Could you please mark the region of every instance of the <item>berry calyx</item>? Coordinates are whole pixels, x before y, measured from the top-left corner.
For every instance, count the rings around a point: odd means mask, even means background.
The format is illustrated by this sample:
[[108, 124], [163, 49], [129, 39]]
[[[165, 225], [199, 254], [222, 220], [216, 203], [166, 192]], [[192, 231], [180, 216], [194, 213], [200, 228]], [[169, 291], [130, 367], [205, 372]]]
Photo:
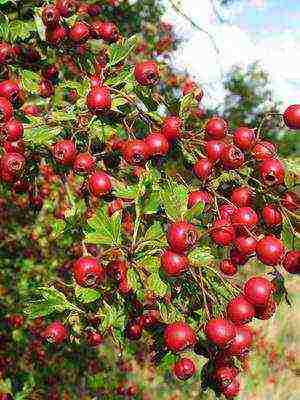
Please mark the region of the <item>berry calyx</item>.
[[80, 258], [73, 263], [73, 269], [74, 277], [78, 285], [86, 287], [94, 287], [102, 281], [104, 276], [104, 270], [102, 266], [96, 258], [90, 256], [86, 256]]
[[134, 74], [136, 80], [140, 85], [145, 86], [152, 86], [156, 84], [159, 80], [160, 75], [159, 68], [156, 62], [154, 61], [145, 61], [139, 63], [135, 65]]
[[220, 271], [225, 275], [229, 277], [231, 277], [237, 274], [237, 266], [229, 259], [224, 259], [226, 260], [222, 260], [219, 266]]
[[266, 160], [260, 165], [259, 170], [260, 175], [263, 183], [269, 186], [279, 185], [284, 183], [285, 172], [283, 163], [280, 161], [276, 159], [270, 159]]
[[61, 140], [53, 145], [52, 150], [52, 152], [53, 156], [58, 163], [62, 165], [67, 166], [72, 165], [76, 156], [76, 148], [75, 144], [73, 140]]
[[175, 323], [168, 324], [164, 332], [164, 342], [169, 351], [178, 352], [183, 350], [190, 346], [193, 346], [196, 342], [196, 336], [192, 328], [187, 324], [183, 322], [173, 322]]
[[143, 164], [148, 160], [149, 156], [149, 148], [145, 141], [137, 139], [133, 139], [126, 142], [126, 143], [123, 147], [123, 156], [127, 163], [133, 165], [139, 165]]
[[236, 169], [242, 166], [244, 162], [244, 154], [241, 150], [241, 149], [234, 145], [230, 145], [226, 146], [221, 155], [221, 159], [225, 169]]

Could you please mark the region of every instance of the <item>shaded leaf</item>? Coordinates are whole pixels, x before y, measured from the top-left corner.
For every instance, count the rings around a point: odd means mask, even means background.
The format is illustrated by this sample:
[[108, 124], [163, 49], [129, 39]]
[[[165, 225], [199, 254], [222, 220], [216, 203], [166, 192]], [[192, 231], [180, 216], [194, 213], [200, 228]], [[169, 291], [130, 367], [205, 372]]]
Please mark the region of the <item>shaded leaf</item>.
[[112, 87], [127, 83], [133, 80], [133, 67], [131, 66], [127, 66], [123, 68], [123, 70], [116, 76], [108, 79], [104, 82], [109, 86]]
[[112, 44], [110, 47], [109, 67], [111, 67], [119, 63], [123, 60], [134, 50], [138, 43], [138, 37], [139, 36], [135, 35], [125, 40], [126, 41], [122, 44]]
[[186, 213], [187, 209], [188, 192], [185, 186], [178, 184], [176, 181], [169, 179], [161, 189], [160, 194], [160, 198], [163, 206], [168, 218], [173, 221], [175, 221], [179, 219]]

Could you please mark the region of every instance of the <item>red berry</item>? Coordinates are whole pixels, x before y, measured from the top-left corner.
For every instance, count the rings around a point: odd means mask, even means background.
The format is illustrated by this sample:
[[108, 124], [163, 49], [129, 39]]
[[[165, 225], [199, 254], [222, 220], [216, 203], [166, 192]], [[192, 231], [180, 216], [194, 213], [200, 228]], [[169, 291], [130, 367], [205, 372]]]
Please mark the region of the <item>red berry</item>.
[[117, 41], [119, 37], [119, 33], [118, 28], [114, 23], [107, 21], [96, 21], [91, 24], [91, 33], [94, 38], [99, 38], [109, 43], [112, 43]]
[[194, 225], [191, 224], [186, 221], [178, 221], [180, 222], [175, 222], [170, 225], [168, 232], [168, 241], [171, 247], [174, 252], [183, 253], [193, 247], [196, 243], [198, 239], [198, 233]]
[[55, 6], [58, 10], [61, 16], [65, 18], [69, 17], [75, 10], [77, 2], [77, 0], [57, 0]]
[[99, 284], [103, 280], [104, 274], [104, 270], [101, 264], [97, 260], [96, 258], [89, 256], [85, 256], [80, 258], [73, 263], [73, 269], [74, 277], [78, 285], [83, 286], [89, 287], [93, 287]]
[[47, 80], [42, 80], [39, 85], [39, 95], [44, 98], [46, 98], [51, 97], [54, 93], [55, 89], [51, 81]]
[[88, 93], [86, 101], [87, 106], [92, 113], [95, 114], [101, 114], [106, 111], [110, 110], [112, 104], [111, 93], [110, 95], [110, 90], [107, 86], [103, 86], [101, 87], [96, 87], [92, 88], [90, 92]]
[[58, 163], [65, 166], [72, 165], [76, 156], [76, 148], [75, 144], [73, 140], [62, 140], [54, 144], [52, 148], [52, 152], [53, 156]]
[[243, 356], [247, 355], [249, 351], [253, 341], [253, 336], [252, 332], [250, 328], [246, 326], [237, 326], [236, 329], [236, 334], [233, 340], [230, 345], [226, 350], [226, 353], [231, 356]]
[[133, 165], [138, 165], [143, 164], [148, 160], [149, 156], [149, 149], [145, 141], [144, 140], [134, 139], [135, 140], [130, 140], [126, 142], [125, 146], [123, 148], [123, 156], [127, 163]]
[[298, 250], [294, 250], [296, 251], [291, 251], [287, 253], [283, 261], [283, 266], [286, 271], [292, 274], [299, 274], [300, 272], [300, 251]]
[[90, 175], [88, 182], [89, 191], [90, 191], [92, 195], [98, 198], [103, 196], [111, 192], [112, 188], [111, 180], [109, 175], [103, 171], [96, 171]]
[[60, 44], [67, 36], [68, 31], [67, 30], [64, 26], [60, 25], [59, 24], [56, 28], [52, 29], [47, 29], [46, 32], [46, 39], [51, 45], [56, 46]]
[[168, 141], [173, 141], [177, 139], [181, 136], [182, 130], [182, 121], [179, 117], [175, 116], [169, 116], [165, 118], [161, 131], [161, 133], [165, 136]]
[[54, 81], [58, 78], [59, 74], [59, 71], [55, 64], [51, 64], [46, 66], [41, 71], [44, 78], [44, 79], [52, 81]]
[[262, 216], [266, 226], [277, 226], [282, 224], [282, 215], [280, 211], [276, 205], [268, 205], [264, 207], [262, 211]]
[[157, 63], [154, 61], [146, 61], [138, 63], [135, 65], [134, 74], [135, 78], [137, 82], [143, 86], [151, 86], [155, 85], [158, 81], [160, 76], [160, 72]]
[[68, 35], [70, 39], [74, 42], [78, 43], [80, 42], [84, 42], [88, 39], [90, 35], [90, 31], [88, 26], [84, 23], [79, 21], [74, 24], [69, 31]]
[[0, 97], [0, 123], [6, 122], [10, 120], [12, 118], [13, 114], [13, 107], [11, 103], [4, 97]]
[[208, 210], [213, 202], [213, 196], [207, 191], [202, 190], [204, 191], [197, 190], [199, 191], [194, 191], [189, 194], [188, 201], [188, 207], [191, 208], [195, 206], [200, 202], [204, 203], [206, 211], [207, 210]]
[[60, 14], [57, 8], [52, 6], [47, 6], [43, 9], [42, 14], [42, 20], [45, 25], [49, 27], [54, 27], [58, 25], [60, 18]]
[[173, 322], [175, 323], [168, 324], [164, 332], [164, 342], [169, 351], [177, 352], [182, 351], [188, 347], [194, 345], [196, 341], [196, 336], [193, 330], [189, 325], [184, 322]]
[[232, 248], [231, 250], [230, 248], [230, 252], [229, 254], [231, 262], [236, 265], [240, 266], [245, 265], [248, 260], [248, 257], [245, 256], [239, 252], [236, 248]]
[[299, 104], [295, 104], [288, 107], [285, 111], [283, 115], [284, 121], [287, 127], [294, 130], [299, 130], [300, 128], [300, 106]]
[[2, 172], [8, 173], [10, 175], [14, 176], [14, 177], [19, 175], [23, 170], [25, 165], [25, 159], [21, 154], [15, 153], [7, 153], [2, 156], [1, 163], [1, 168]]
[[250, 230], [253, 230], [258, 223], [258, 217], [256, 213], [252, 208], [248, 207], [241, 207], [234, 211], [231, 218], [233, 225], [243, 230], [243, 228]]
[[189, 261], [187, 257], [176, 253], [170, 250], [166, 250], [162, 255], [161, 262], [162, 268], [166, 274], [167, 275], [172, 277], [176, 277], [181, 275], [181, 273], [187, 270], [189, 265]]
[[32, 116], [40, 116], [41, 112], [41, 110], [37, 105], [33, 104], [30, 104], [23, 106], [22, 109], [25, 115]]
[[128, 267], [126, 262], [121, 260], [117, 260], [110, 264], [109, 265], [109, 275], [118, 282], [124, 281], [126, 278]]
[[111, 216], [116, 212], [123, 209], [124, 207], [124, 201], [121, 199], [115, 199], [109, 203], [108, 210], [108, 215]]
[[272, 285], [270, 281], [263, 277], [257, 277], [255, 276], [248, 279], [244, 286], [244, 294], [247, 300], [256, 307], [262, 307], [267, 305], [272, 293]]
[[246, 324], [252, 320], [255, 316], [256, 312], [254, 306], [243, 296], [239, 296], [231, 300], [227, 306], [227, 315], [228, 319], [232, 321], [235, 325], [242, 325]]
[[285, 172], [283, 163], [282, 162], [276, 159], [269, 159], [261, 163], [259, 169], [260, 175], [263, 183], [267, 185], [279, 185], [284, 183]]
[[255, 198], [255, 193], [253, 189], [249, 187], [245, 186], [236, 189], [232, 192], [231, 197], [230, 199], [232, 203], [239, 207], [248, 207], [252, 206], [254, 198]]
[[102, 10], [101, 6], [98, 4], [91, 4], [89, 5], [88, 6], [88, 14], [92, 17], [94, 17], [100, 14]]
[[231, 244], [235, 238], [235, 231], [233, 227], [229, 221], [225, 219], [220, 219], [216, 221], [215, 221], [211, 228], [210, 233], [210, 235], [213, 241], [217, 244], [221, 246], [227, 246]]
[[273, 266], [278, 264], [282, 259], [284, 255], [284, 248], [283, 244], [281, 240], [273, 236], [267, 236], [257, 242], [256, 250], [257, 258], [264, 264]]
[[25, 151], [25, 147], [24, 142], [21, 138], [21, 140], [13, 141], [7, 141], [9, 140], [4, 141], [3, 145], [4, 149], [7, 153], [18, 153], [23, 154]]
[[208, 159], [211, 161], [219, 161], [221, 158], [221, 156], [225, 148], [225, 143], [221, 141], [217, 140], [210, 140], [204, 143], [204, 149]]
[[277, 306], [276, 303], [273, 298], [270, 298], [269, 302], [268, 302], [267, 306], [263, 307], [257, 307], [256, 310], [256, 318], [263, 320], [267, 320], [269, 319], [275, 314]]
[[219, 207], [219, 209], [220, 219], [231, 220], [231, 217], [232, 215], [236, 209], [236, 208], [234, 205], [230, 204], [224, 204]]
[[95, 347], [93, 346], [98, 346], [103, 342], [103, 338], [102, 335], [96, 332], [89, 332], [87, 336], [87, 341], [89, 345], [90, 346]]
[[240, 387], [239, 381], [236, 379], [234, 379], [230, 384], [223, 388], [222, 389], [222, 393], [225, 397], [227, 399], [232, 399], [237, 396], [239, 395]]
[[6, 136], [6, 139], [9, 141], [15, 141], [21, 139], [23, 135], [23, 123], [15, 119], [10, 119], [9, 121], [4, 124], [2, 129]]
[[281, 202], [282, 206], [291, 211], [297, 211], [300, 206], [300, 197], [294, 192], [286, 192], [282, 197]]
[[185, 358], [181, 358], [174, 364], [173, 369], [173, 373], [177, 379], [184, 380], [186, 380], [192, 377], [196, 372], [196, 366], [192, 359]]
[[274, 158], [276, 155], [277, 150], [275, 145], [271, 142], [265, 141], [261, 141], [256, 144], [252, 150], [252, 156], [258, 161], [262, 161], [266, 160], [270, 158]]
[[254, 145], [256, 141], [256, 135], [254, 129], [253, 129], [246, 127], [238, 127], [234, 132], [233, 136], [234, 144], [240, 148], [242, 150], [247, 151], [251, 150]]
[[130, 340], [137, 340], [141, 338], [142, 334], [142, 326], [138, 323], [135, 321], [131, 321], [127, 324], [126, 329], [126, 337]]
[[90, 153], [86, 152], [84, 153], [80, 153], [76, 156], [73, 167], [74, 171], [78, 173], [88, 173], [92, 171], [94, 169], [96, 160], [95, 159]]
[[167, 154], [169, 152], [170, 146], [168, 141], [164, 135], [160, 133], [152, 133], [146, 137], [145, 142], [148, 147], [148, 151], [151, 156], [163, 156]]
[[150, 309], [150, 312], [147, 314], [142, 316], [141, 320], [141, 324], [143, 328], [148, 329], [150, 329], [151, 328], [157, 324], [157, 318], [155, 314], [155, 310], [152, 314]]
[[227, 133], [228, 128], [228, 124], [227, 123], [224, 119], [218, 117], [214, 117], [210, 119], [209, 119], [205, 127], [205, 131], [208, 136], [212, 139], [221, 139], [225, 137]]
[[213, 170], [213, 165], [209, 159], [207, 158], [203, 158], [199, 160], [198, 160], [194, 166], [193, 168], [194, 172], [199, 179], [203, 180], [207, 180], [213, 173], [214, 169]]
[[221, 159], [225, 169], [236, 169], [242, 166], [244, 162], [244, 155], [240, 148], [239, 148], [234, 145], [230, 145], [226, 146], [221, 155]]
[[205, 329], [205, 333], [209, 341], [218, 346], [222, 348], [227, 346], [231, 343], [234, 338], [236, 333], [236, 329], [233, 323], [225, 319], [220, 318], [218, 319], [212, 319], [206, 324]]
[[234, 367], [229, 365], [225, 365], [223, 366], [217, 367], [217, 368], [213, 373], [213, 379], [217, 384], [220, 389], [227, 387], [235, 378], [237, 376], [238, 372], [237, 368]]
[[236, 275], [237, 271], [237, 267], [236, 265], [232, 263], [230, 259], [224, 259], [226, 260], [222, 260], [219, 267], [221, 272], [225, 275], [230, 277]]
[[17, 81], [9, 80], [5, 80], [0, 83], [0, 97], [4, 97], [8, 100], [13, 103], [17, 101], [18, 101], [19, 98], [21, 93], [21, 88], [18, 82]]
[[55, 344], [61, 344], [67, 337], [67, 331], [65, 327], [62, 323], [58, 321], [55, 321], [49, 325], [45, 330], [42, 335], [48, 342]]
[[240, 236], [235, 239], [234, 245], [238, 251], [242, 256], [247, 257], [255, 253], [256, 246], [257, 244], [257, 240], [252, 236]]
[[12, 61], [13, 55], [13, 50], [11, 45], [7, 43], [2, 42], [1, 44], [0, 42], [0, 65], [3, 65], [8, 63]]

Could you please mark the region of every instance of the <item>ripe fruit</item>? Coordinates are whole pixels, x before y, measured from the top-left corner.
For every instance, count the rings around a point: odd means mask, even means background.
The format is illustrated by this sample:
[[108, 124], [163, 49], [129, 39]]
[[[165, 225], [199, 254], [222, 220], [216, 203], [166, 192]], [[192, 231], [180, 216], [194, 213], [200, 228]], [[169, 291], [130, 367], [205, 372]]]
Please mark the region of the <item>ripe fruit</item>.
[[194, 172], [199, 179], [204, 180], [208, 179], [212, 174], [213, 172], [213, 166], [211, 162], [208, 158], [203, 158], [199, 160], [196, 163], [193, 168]]
[[161, 262], [162, 267], [166, 275], [174, 277], [180, 276], [182, 272], [186, 271], [188, 269], [189, 263], [188, 258], [185, 256], [175, 253], [174, 252], [170, 250], [166, 250], [162, 255]]
[[98, 346], [103, 342], [103, 338], [102, 335], [96, 332], [89, 332], [87, 336], [87, 341], [89, 345], [93, 347]]
[[230, 245], [235, 238], [235, 231], [231, 223], [226, 219], [220, 219], [216, 221], [215, 221], [210, 230], [210, 235], [213, 241], [217, 244], [222, 246], [226, 246]]
[[171, 247], [174, 252], [181, 253], [185, 252], [191, 248], [195, 245], [198, 239], [198, 233], [194, 225], [191, 224], [186, 221], [178, 221], [180, 222], [175, 222], [171, 224], [168, 230], [168, 241]]
[[231, 356], [244, 356], [248, 353], [253, 341], [253, 336], [252, 332], [250, 328], [246, 326], [237, 326], [236, 329], [236, 334], [233, 340], [228, 348], [226, 349], [226, 353]]
[[256, 318], [263, 320], [267, 320], [269, 319], [275, 314], [277, 306], [276, 303], [273, 298], [270, 298], [268, 303], [267, 306], [263, 307], [257, 307], [256, 310]]
[[267, 160], [262, 162], [262, 163], [259, 167], [259, 172], [263, 183], [270, 186], [275, 185], [283, 184], [284, 182], [285, 173], [284, 166], [282, 162], [276, 159], [270, 159]]
[[42, 70], [42, 76], [47, 80], [54, 81], [58, 78], [59, 74], [59, 71], [55, 64], [49, 64], [51, 65], [46, 65]]
[[254, 316], [255, 318], [255, 309], [251, 303], [243, 296], [239, 296], [231, 300], [227, 306], [227, 315], [228, 319], [232, 321], [235, 325], [242, 325], [246, 324], [251, 321]]
[[2, 65], [11, 62], [13, 55], [13, 51], [11, 45], [7, 43], [2, 42], [1, 44], [0, 42], [0, 65]]
[[60, 14], [57, 8], [50, 6], [48, 6], [44, 8], [42, 12], [42, 20], [45, 25], [49, 27], [55, 27], [59, 22], [60, 18]]
[[4, 97], [0, 97], [0, 123], [6, 122], [10, 120], [12, 118], [13, 114], [13, 108], [11, 103]]
[[228, 346], [235, 336], [236, 332], [236, 329], [233, 323], [225, 319], [220, 318], [218, 319], [213, 319], [209, 320], [205, 327], [205, 333], [209, 341], [218, 346], [222, 348]]
[[234, 144], [240, 148], [242, 150], [248, 151], [249, 150], [253, 147], [256, 141], [256, 135], [254, 129], [253, 129], [246, 127], [239, 127], [234, 131], [233, 138]]
[[111, 216], [116, 212], [123, 209], [124, 205], [124, 201], [121, 199], [116, 199], [112, 201], [111, 201], [108, 206], [108, 215]]
[[256, 144], [252, 150], [252, 155], [256, 161], [263, 161], [271, 158], [275, 158], [277, 150], [275, 145], [271, 142], [265, 141], [261, 141]]
[[145, 142], [148, 147], [148, 151], [151, 156], [164, 156], [169, 152], [170, 146], [169, 142], [168, 141], [164, 135], [160, 133], [152, 133], [146, 137]]
[[237, 271], [237, 267], [236, 265], [232, 263], [230, 259], [224, 259], [226, 260], [222, 260], [219, 267], [221, 272], [225, 275], [230, 277], [236, 275]]
[[88, 287], [93, 287], [103, 280], [104, 274], [104, 270], [101, 264], [97, 260], [96, 258], [89, 256], [85, 256], [80, 258], [73, 263], [73, 269], [74, 277], [78, 285]]
[[139, 165], [143, 164], [148, 160], [149, 156], [149, 149], [145, 141], [137, 139], [135, 139], [127, 141], [123, 148], [123, 156], [127, 163], [128, 163], [132, 165]]
[[284, 253], [284, 248], [283, 244], [281, 240], [273, 236], [269, 235], [257, 242], [256, 250], [257, 258], [264, 264], [273, 266], [278, 264], [282, 260]]
[[88, 26], [84, 23], [79, 21], [80, 22], [76, 22], [70, 29], [68, 35], [70, 39], [74, 42], [78, 43], [80, 42], [84, 42], [88, 39], [90, 35], [90, 31]]
[[92, 173], [89, 178], [88, 183], [89, 190], [92, 195], [98, 198], [99, 198], [111, 192], [112, 188], [111, 180], [109, 175], [103, 171], [97, 171], [93, 173]]
[[57, 0], [55, 6], [58, 10], [61, 16], [65, 18], [69, 17], [75, 10], [77, 2], [76, 0]]
[[208, 210], [213, 202], [213, 197], [208, 191], [200, 190], [196, 191], [194, 191], [189, 194], [188, 199], [188, 207], [191, 208], [198, 204], [200, 202], [204, 203], [206, 211], [207, 210]]
[[75, 144], [73, 140], [61, 140], [53, 145], [52, 150], [52, 152], [53, 156], [58, 163], [65, 166], [72, 165], [76, 156], [76, 148]]
[[161, 133], [165, 136], [168, 141], [173, 141], [177, 139], [181, 136], [182, 122], [182, 121], [179, 117], [175, 116], [169, 116], [165, 118], [161, 131]]
[[254, 276], [248, 279], [244, 286], [244, 294], [247, 300], [256, 307], [263, 307], [267, 305], [269, 300], [272, 293], [272, 285], [270, 281], [263, 277]]
[[23, 135], [23, 123], [15, 119], [11, 119], [3, 125], [2, 129], [6, 136], [6, 139], [9, 141], [15, 141], [21, 139]]
[[87, 106], [92, 113], [97, 115], [107, 111], [111, 108], [112, 101], [109, 88], [105, 86], [101, 86], [103, 87], [96, 87], [92, 88], [90, 92], [88, 93], [86, 101]]
[[39, 84], [39, 95], [44, 98], [46, 98], [50, 97], [54, 94], [55, 90], [54, 86], [51, 81], [47, 80], [42, 80]]
[[262, 215], [264, 222], [266, 225], [267, 226], [274, 226], [281, 225], [282, 223], [282, 215], [280, 211], [276, 205], [268, 205], [264, 207], [262, 211]]
[[55, 344], [61, 344], [67, 337], [67, 331], [65, 327], [62, 323], [58, 321], [55, 321], [49, 325], [42, 334], [43, 337], [49, 342]]
[[255, 253], [256, 246], [257, 244], [257, 240], [252, 236], [240, 236], [235, 239], [235, 240], [234, 244], [237, 250], [242, 256], [247, 257]]
[[224, 220], [231, 220], [231, 217], [234, 212], [236, 209], [236, 207], [234, 205], [230, 204], [224, 204], [219, 207], [219, 209], [220, 219]]
[[137, 340], [141, 338], [142, 334], [142, 327], [138, 322], [134, 321], [129, 321], [126, 327], [126, 337], [130, 340]]
[[252, 208], [248, 207], [241, 207], [234, 211], [231, 218], [233, 225], [243, 230], [244, 228], [249, 230], [253, 230], [254, 228], [258, 223], [258, 217], [256, 213]]
[[5, 98], [11, 102], [14, 103], [19, 99], [21, 92], [21, 88], [18, 82], [17, 81], [9, 80], [5, 80], [1, 82], [0, 83], [0, 96]]
[[286, 192], [282, 197], [281, 202], [282, 206], [291, 211], [297, 211], [300, 206], [300, 197], [294, 192]]
[[220, 366], [216, 368], [213, 372], [213, 378], [214, 380], [217, 384], [219, 388], [224, 388], [228, 386], [234, 379], [237, 376], [238, 372], [237, 368], [234, 367], [229, 365], [223, 365], [225, 366]]
[[114, 23], [107, 21], [96, 21], [91, 24], [91, 33], [93, 37], [102, 39], [108, 43], [112, 43], [117, 41], [119, 37], [119, 33], [118, 28]]
[[244, 155], [240, 148], [234, 145], [229, 145], [227, 146], [226, 146], [221, 155], [221, 159], [225, 169], [236, 169], [243, 165], [244, 161]]
[[227, 123], [224, 119], [218, 117], [214, 117], [210, 119], [209, 119], [205, 127], [205, 131], [208, 136], [212, 139], [221, 139], [225, 137], [227, 133], [228, 128], [228, 124]]
[[204, 150], [207, 156], [207, 158], [211, 161], [219, 161], [224, 150], [226, 145], [225, 144], [224, 142], [217, 140], [210, 140], [206, 142], [205, 142], [203, 146], [204, 146]]
[[190, 359], [186, 358], [181, 358], [174, 364], [173, 369], [173, 373], [175, 377], [181, 380], [186, 380], [193, 376], [196, 372], [196, 366], [194, 362]]
[[236, 265], [240, 266], [245, 265], [248, 260], [248, 257], [247, 257], [242, 254], [235, 248], [231, 248], [229, 254], [231, 262]]
[[94, 169], [96, 160], [95, 159], [90, 153], [86, 152], [84, 153], [80, 153], [76, 156], [73, 167], [74, 171], [78, 173], [88, 173], [92, 171]]
[[152, 86], [156, 84], [158, 82], [160, 75], [159, 69], [157, 63], [154, 61], [146, 61], [138, 63], [135, 65], [134, 74], [135, 78], [137, 82], [143, 86]]
[[175, 323], [168, 324], [164, 332], [164, 342], [169, 351], [178, 352], [183, 350], [190, 346], [194, 345], [196, 341], [196, 336], [193, 330], [189, 325], [184, 322], [173, 322]]
[[300, 105], [298, 104], [294, 104], [296, 105], [290, 105], [285, 111], [283, 115], [284, 121], [287, 127], [294, 130], [295, 129], [296, 130], [300, 129]]
[[230, 199], [232, 203], [239, 207], [244, 207], [248, 206], [248, 207], [252, 206], [255, 195], [255, 193], [253, 189], [249, 187], [245, 186], [236, 189], [232, 192], [231, 197]]
[[46, 29], [46, 38], [47, 42], [51, 44], [53, 46], [58, 46], [67, 36], [68, 31], [67, 30], [64, 26], [60, 25], [55, 28], [50, 30], [48, 29]]
[[25, 165], [25, 159], [21, 154], [17, 153], [7, 153], [2, 156], [1, 161], [1, 168], [2, 172], [6, 173], [13, 176], [14, 177], [20, 175], [20, 174], [23, 170]]
[[293, 274], [299, 274], [300, 272], [300, 251], [298, 250], [294, 250], [296, 251], [290, 251], [286, 254], [282, 264], [285, 270], [290, 273]]
[[230, 384], [222, 388], [222, 393], [226, 398], [227, 399], [232, 399], [237, 396], [238, 396], [240, 389], [240, 385], [238, 380], [236, 379], [234, 379]]

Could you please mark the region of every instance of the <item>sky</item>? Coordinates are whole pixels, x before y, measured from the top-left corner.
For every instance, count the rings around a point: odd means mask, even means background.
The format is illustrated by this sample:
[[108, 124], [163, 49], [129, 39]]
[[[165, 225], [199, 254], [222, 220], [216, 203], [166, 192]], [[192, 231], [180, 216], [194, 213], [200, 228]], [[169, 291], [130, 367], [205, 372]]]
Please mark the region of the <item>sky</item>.
[[282, 109], [291, 104], [300, 103], [300, 0], [238, 0], [229, 7], [223, 7], [217, 6], [217, 14], [213, 7], [213, 0], [180, 0], [174, 0], [180, 7], [192, 20], [211, 34], [219, 50], [219, 54], [217, 54], [211, 41], [208, 36], [197, 30], [185, 19], [178, 15], [170, 5], [169, 0], [164, 0], [167, 9], [163, 20], [173, 23], [176, 33], [183, 38], [182, 44], [172, 57], [173, 65], [180, 70], [185, 70], [195, 77], [195, 80], [203, 85], [207, 95], [204, 102], [208, 105], [215, 105], [221, 103], [225, 93], [222, 84], [222, 75], [231, 69], [232, 65], [241, 65], [245, 68], [254, 61], [259, 61], [263, 68], [269, 73], [275, 98], [282, 102]]

